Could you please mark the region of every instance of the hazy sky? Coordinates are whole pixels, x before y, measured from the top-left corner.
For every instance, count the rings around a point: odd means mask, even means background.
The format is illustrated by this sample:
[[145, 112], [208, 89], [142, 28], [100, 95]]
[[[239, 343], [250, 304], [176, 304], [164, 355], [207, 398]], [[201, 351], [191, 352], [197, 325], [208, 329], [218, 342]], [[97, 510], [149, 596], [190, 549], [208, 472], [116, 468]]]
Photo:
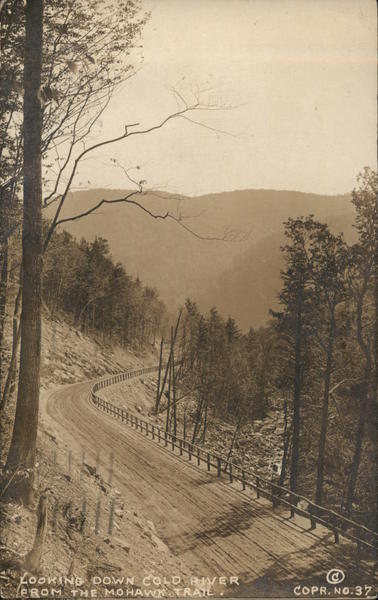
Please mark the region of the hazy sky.
[[353, 188], [357, 172], [365, 165], [374, 166], [376, 153], [376, 13], [374, 0], [156, 0], [145, 2], [146, 9], [153, 9], [151, 18], [143, 33], [143, 64], [137, 75], [124, 86], [113, 101], [97, 132], [99, 139], [119, 134], [125, 123], [140, 122], [143, 126], [157, 123], [177, 107], [172, 87], [191, 103], [197, 90], [203, 90], [201, 100], [214, 106], [232, 105], [232, 109], [193, 113], [192, 118], [227, 133], [217, 133], [180, 119], [153, 134], [120, 142], [107, 155], [87, 163], [81, 168], [79, 180], [90, 180], [90, 187], [128, 187], [121, 169], [107, 167], [109, 157], [115, 157], [125, 167], [141, 166], [140, 174], [151, 187], [195, 195], [207, 192], [249, 188], [291, 189], [324, 193], [343, 193]]

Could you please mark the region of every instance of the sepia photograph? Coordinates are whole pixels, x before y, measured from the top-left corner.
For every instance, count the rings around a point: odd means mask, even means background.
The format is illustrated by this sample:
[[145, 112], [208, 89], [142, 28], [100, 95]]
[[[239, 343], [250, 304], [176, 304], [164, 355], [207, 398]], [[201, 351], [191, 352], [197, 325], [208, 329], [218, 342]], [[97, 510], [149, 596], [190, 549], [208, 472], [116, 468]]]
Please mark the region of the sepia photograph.
[[226, 598], [260, 600], [376, 599], [377, 595], [377, 412], [377, 230], [377, 14], [374, 0], [0, 0], [0, 599]]

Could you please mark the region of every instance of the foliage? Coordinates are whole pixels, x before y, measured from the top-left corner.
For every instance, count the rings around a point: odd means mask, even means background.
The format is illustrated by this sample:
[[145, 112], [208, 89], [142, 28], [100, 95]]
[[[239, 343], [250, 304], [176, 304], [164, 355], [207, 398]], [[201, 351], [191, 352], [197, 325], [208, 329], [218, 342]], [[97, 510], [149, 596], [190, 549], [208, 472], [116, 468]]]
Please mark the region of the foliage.
[[43, 279], [43, 298], [52, 315], [59, 311], [65, 313], [81, 331], [88, 333], [100, 333], [110, 341], [118, 343], [124, 347], [143, 348], [149, 344], [154, 344], [156, 337], [163, 332], [167, 322], [166, 310], [155, 289], [142, 285], [139, 278], [135, 279], [128, 275], [122, 265], [113, 261], [107, 241], [102, 238], [96, 238], [92, 243], [82, 239], [79, 243], [67, 232], [53, 234], [45, 260]]

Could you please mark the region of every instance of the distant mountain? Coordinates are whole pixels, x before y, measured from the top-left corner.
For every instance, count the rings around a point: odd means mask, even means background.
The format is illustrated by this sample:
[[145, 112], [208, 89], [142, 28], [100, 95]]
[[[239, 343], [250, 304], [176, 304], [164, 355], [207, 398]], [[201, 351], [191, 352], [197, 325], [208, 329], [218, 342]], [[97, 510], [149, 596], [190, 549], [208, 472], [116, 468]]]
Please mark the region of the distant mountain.
[[[278, 309], [278, 294], [281, 288], [280, 272], [284, 265], [280, 248], [286, 242], [282, 227], [281, 231], [277, 232], [250, 246], [244, 255], [235, 259], [234, 264], [220, 275], [207, 283], [197, 298], [200, 305], [205, 309], [209, 309], [214, 303], [215, 297], [218, 310], [225, 316], [233, 315], [243, 329], [248, 329], [251, 325], [256, 326], [264, 324], [269, 317], [269, 309]], [[342, 216], [324, 218], [334, 233], [343, 232], [348, 241], [354, 240], [355, 234], [352, 225], [354, 218], [354, 214], [350, 212]]]
[[[249, 233], [248, 241], [230, 242], [199, 239], [171, 220], [152, 217], [135, 206], [120, 203], [103, 206], [95, 213], [80, 220], [65, 224], [66, 229], [76, 236], [92, 239], [97, 235], [109, 239], [113, 257], [123, 263], [130, 274], [139, 274], [146, 284], [156, 287], [169, 309], [174, 310], [189, 296], [198, 301], [203, 308], [216, 304], [224, 314], [233, 314], [243, 327], [262, 324], [268, 315], [268, 308], [272, 306], [279, 286], [280, 256], [279, 248], [282, 242], [283, 223], [288, 217], [312, 214], [317, 218], [333, 225], [336, 231], [344, 231], [351, 236], [353, 211], [349, 195], [323, 196], [298, 192], [267, 190], [245, 190], [190, 197], [161, 193], [133, 198], [141, 201], [146, 208], [155, 214], [164, 215], [168, 210], [181, 217], [184, 225], [200, 235], [208, 237], [221, 237], [226, 229], [241, 233]], [[83, 212], [103, 199], [121, 198], [128, 193], [124, 190], [95, 190], [74, 192], [68, 199], [61, 216], [66, 217]], [[48, 210], [45, 216], [52, 216]]]

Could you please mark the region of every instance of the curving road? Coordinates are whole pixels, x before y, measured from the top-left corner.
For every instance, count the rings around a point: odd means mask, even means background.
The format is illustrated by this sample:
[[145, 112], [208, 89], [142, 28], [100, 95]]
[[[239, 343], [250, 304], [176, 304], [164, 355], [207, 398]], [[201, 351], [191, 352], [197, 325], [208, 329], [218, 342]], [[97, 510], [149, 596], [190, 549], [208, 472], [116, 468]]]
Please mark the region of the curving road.
[[358, 573], [354, 556], [346, 542], [336, 546], [332, 543], [332, 535], [317, 528], [314, 532], [308, 531], [308, 522], [296, 516], [294, 520], [288, 520], [288, 513], [276, 508], [274, 512], [267, 502], [254, 499], [252, 491], [247, 494], [230, 487], [226, 481], [219, 481], [216, 476], [188, 463], [187, 459], [178, 457], [136, 431], [99, 411], [89, 401], [88, 396], [91, 384], [88, 382], [70, 386], [54, 392], [48, 399], [45, 409], [57, 428], [63, 428], [74, 442], [80, 439], [80, 445], [94, 460], [97, 450], [108, 457], [110, 448], [114, 453], [113, 483], [130, 504], [138, 507], [138, 511], [154, 523], [157, 534], [175, 555], [180, 557], [194, 575], [213, 576], [238, 576], [241, 584], [233, 587], [229, 594], [242, 597], [293, 597], [293, 587], [302, 583], [306, 585], [326, 585], [325, 576], [328, 570], [337, 566], [346, 570], [348, 585], [370, 583], [364, 568]]

